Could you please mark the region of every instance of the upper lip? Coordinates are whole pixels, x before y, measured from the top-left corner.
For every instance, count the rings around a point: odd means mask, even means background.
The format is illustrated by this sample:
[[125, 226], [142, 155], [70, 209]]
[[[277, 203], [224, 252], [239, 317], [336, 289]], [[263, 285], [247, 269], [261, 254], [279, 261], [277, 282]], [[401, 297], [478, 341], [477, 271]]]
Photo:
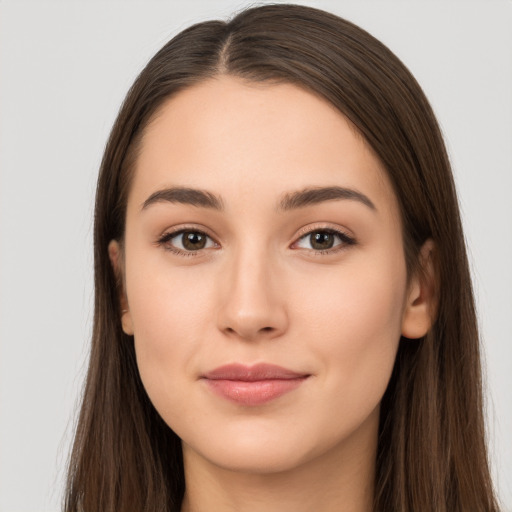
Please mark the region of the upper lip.
[[261, 363], [250, 366], [237, 363], [221, 366], [202, 375], [203, 378], [214, 380], [231, 380], [253, 382], [251, 381], [271, 380], [280, 379], [284, 380], [295, 379], [309, 376], [309, 374], [297, 372], [273, 364]]

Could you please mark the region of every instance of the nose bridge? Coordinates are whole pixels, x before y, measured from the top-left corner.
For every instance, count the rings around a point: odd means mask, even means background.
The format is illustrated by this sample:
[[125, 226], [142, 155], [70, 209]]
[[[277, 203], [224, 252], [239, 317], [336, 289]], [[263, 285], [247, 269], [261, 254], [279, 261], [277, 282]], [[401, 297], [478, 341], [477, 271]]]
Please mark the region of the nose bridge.
[[284, 290], [280, 286], [280, 278], [277, 258], [265, 244], [251, 241], [234, 249], [227, 259], [224, 276], [223, 297], [219, 313], [219, 328], [226, 333], [235, 334], [245, 339], [253, 339], [260, 336], [274, 337], [286, 330], [287, 318], [285, 304]]

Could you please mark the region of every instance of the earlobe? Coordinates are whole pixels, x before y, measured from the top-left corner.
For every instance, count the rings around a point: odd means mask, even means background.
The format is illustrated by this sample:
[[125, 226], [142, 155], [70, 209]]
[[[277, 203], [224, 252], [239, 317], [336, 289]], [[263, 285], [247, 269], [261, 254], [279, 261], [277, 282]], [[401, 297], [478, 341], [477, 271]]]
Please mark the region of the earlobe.
[[122, 259], [122, 251], [119, 242], [116, 240], [111, 240], [108, 246], [108, 251], [109, 257], [116, 279], [121, 315], [121, 321], [123, 332], [128, 335], [133, 335], [134, 333], [132, 321], [124, 286], [124, 271]]
[[415, 274], [411, 279], [402, 320], [402, 336], [412, 339], [416, 339], [425, 336], [432, 326], [434, 322], [437, 308], [437, 276], [434, 259], [435, 243], [430, 239], [425, 242], [420, 251], [419, 258], [419, 267]]

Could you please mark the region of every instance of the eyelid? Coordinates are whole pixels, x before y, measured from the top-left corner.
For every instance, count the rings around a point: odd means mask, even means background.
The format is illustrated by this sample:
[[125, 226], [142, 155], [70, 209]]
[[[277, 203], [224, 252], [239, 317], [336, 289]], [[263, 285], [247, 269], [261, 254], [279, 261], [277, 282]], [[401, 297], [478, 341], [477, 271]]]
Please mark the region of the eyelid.
[[356, 245], [357, 241], [355, 237], [344, 229], [338, 226], [335, 227], [325, 223], [321, 223], [319, 224], [309, 225], [301, 229], [297, 234], [295, 240], [291, 245], [291, 249], [300, 241], [313, 233], [320, 232], [328, 232], [338, 237], [341, 241], [341, 243], [331, 248], [322, 250], [318, 249], [303, 249], [317, 255], [328, 254], [332, 254], [345, 249], [349, 246]]
[[[309, 249], [299, 248], [316, 255], [333, 254], [350, 246], [358, 243], [353, 235], [348, 233], [347, 230], [337, 226], [335, 227], [325, 223], [319, 223], [317, 224], [309, 225], [300, 229], [290, 247], [293, 249], [298, 242], [315, 232], [328, 232], [338, 237], [341, 242], [333, 247], [326, 249]], [[209, 233], [208, 229], [201, 226], [193, 225], [181, 225], [164, 231], [157, 239], [156, 244], [173, 253], [183, 256], [200, 256], [207, 249], [212, 249], [212, 247], [207, 247], [195, 250], [184, 250], [168, 244], [171, 239], [187, 231], [202, 234], [214, 242], [215, 248], [219, 248], [220, 246], [215, 237]]]
[[319, 222], [305, 226], [298, 231], [296, 235], [296, 239], [301, 238], [306, 235], [316, 231], [331, 231], [335, 233], [339, 233], [349, 238], [354, 239], [354, 237], [349, 230], [340, 226], [331, 224], [327, 222]]
[[163, 246], [165, 250], [172, 252], [181, 256], [200, 256], [205, 249], [211, 249], [212, 247], [203, 248], [192, 251], [184, 250], [169, 244], [170, 240], [186, 232], [192, 232], [201, 234], [212, 240], [216, 247], [220, 247], [220, 245], [217, 241], [214, 236], [210, 234], [208, 229], [194, 225], [182, 225], [165, 230], [157, 239], [155, 243], [159, 246]]

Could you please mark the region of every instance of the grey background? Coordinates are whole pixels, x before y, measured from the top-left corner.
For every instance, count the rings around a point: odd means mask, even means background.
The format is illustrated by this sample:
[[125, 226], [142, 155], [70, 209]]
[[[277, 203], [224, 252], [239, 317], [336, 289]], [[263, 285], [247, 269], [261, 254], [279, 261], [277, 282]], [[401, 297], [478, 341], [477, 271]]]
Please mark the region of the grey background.
[[[226, 17], [249, 2], [228, 0], [105, 2], [68, 2], [0, 2], [0, 476], [0, 512], [59, 511], [64, 473], [80, 390], [85, 372], [92, 317], [92, 220], [95, 180], [104, 145], [123, 96], [144, 64], [173, 34], [199, 20]], [[356, 22], [387, 44], [410, 67], [430, 99], [444, 131], [454, 168], [470, 252], [483, 337], [487, 387], [487, 416], [493, 469], [504, 510], [512, 511], [512, 328], [512, 142], [512, 2], [505, 0], [457, 1], [297, 1], [323, 8]]]

